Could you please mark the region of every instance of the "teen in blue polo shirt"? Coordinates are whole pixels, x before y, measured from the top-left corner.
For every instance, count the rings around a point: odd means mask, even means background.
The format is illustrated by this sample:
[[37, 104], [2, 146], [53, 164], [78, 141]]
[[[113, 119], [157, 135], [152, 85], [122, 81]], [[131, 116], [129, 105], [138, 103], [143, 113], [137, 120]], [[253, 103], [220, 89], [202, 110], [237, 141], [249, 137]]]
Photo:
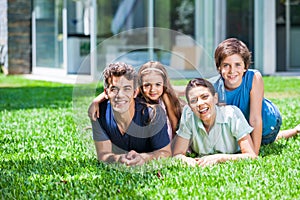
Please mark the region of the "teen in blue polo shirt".
[[99, 104], [100, 116], [97, 121], [91, 120], [93, 129], [93, 137], [95, 144], [98, 159], [102, 161], [113, 162], [120, 162], [129, 165], [140, 165], [150, 160], [165, 157], [171, 156], [170, 140], [168, 136], [165, 112], [159, 107], [151, 107], [135, 99], [137, 93], [137, 89], [136, 73], [132, 66], [122, 63], [114, 63], [109, 65], [103, 72], [104, 80], [105, 93], [109, 99]]

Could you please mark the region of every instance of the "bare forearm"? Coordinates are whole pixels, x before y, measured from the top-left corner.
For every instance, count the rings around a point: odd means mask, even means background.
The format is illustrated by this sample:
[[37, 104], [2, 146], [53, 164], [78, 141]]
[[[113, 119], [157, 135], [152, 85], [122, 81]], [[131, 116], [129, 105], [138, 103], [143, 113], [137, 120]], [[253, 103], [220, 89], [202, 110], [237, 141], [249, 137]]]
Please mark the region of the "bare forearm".
[[110, 163], [118, 162], [121, 156], [121, 154], [107, 153], [100, 153], [98, 156], [98, 160], [99, 160]]
[[156, 159], [169, 157], [171, 156], [171, 152], [166, 150], [159, 150], [157, 151], [156, 151], [148, 153], [142, 153], [140, 154], [147, 163], [150, 160]]
[[259, 150], [261, 145], [262, 135], [262, 123], [260, 122], [250, 122], [250, 125], [254, 128], [251, 134], [251, 136], [253, 143], [254, 147], [254, 151], [256, 154], [257, 155], [259, 154]]
[[260, 147], [261, 145], [262, 135], [261, 131], [256, 131], [254, 129], [251, 135], [253, 141], [254, 149], [254, 150], [257, 156], [259, 153]]
[[103, 92], [101, 93], [96, 97], [94, 98], [93, 103], [100, 103], [105, 100], [105, 93]]
[[225, 162], [231, 160], [245, 159], [250, 158], [254, 159], [257, 157], [254, 155], [249, 153], [246, 153], [242, 154], [217, 154], [215, 155], [220, 155], [219, 163], [220, 162]]
[[217, 154], [205, 156], [200, 158], [196, 158], [196, 160], [197, 164], [203, 167], [206, 166], [213, 165], [219, 163], [221, 163], [232, 160], [232, 161], [241, 159], [252, 158], [256, 158], [256, 156], [255, 154], [245, 153], [243, 154]]

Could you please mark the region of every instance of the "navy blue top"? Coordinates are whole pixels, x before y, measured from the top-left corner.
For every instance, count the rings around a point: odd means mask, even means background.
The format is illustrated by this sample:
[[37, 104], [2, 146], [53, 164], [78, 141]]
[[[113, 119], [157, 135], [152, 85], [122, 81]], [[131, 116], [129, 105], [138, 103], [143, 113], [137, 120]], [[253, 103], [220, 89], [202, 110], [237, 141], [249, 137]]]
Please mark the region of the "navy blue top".
[[[253, 79], [254, 75], [257, 70], [249, 69], [245, 72], [245, 73], [243, 77], [241, 85], [237, 88], [233, 90], [227, 90], [225, 91], [226, 97], [226, 104], [229, 105], [233, 105], [237, 106], [241, 110], [248, 122], [249, 122], [250, 112], [250, 94], [252, 87]], [[262, 134], [263, 136], [267, 135], [273, 130], [277, 123], [277, 119], [280, 114], [279, 110], [278, 109], [272, 102], [265, 98], [263, 98], [262, 103], [262, 123], [263, 127]]]
[[[149, 108], [145, 105], [135, 100], [135, 114], [126, 132], [123, 136], [119, 129], [115, 120], [113, 110], [109, 101], [105, 101], [99, 104], [100, 112], [100, 117], [96, 123], [92, 119], [93, 133], [93, 139], [96, 141], [102, 141], [109, 140], [115, 145], [120, 148], [124, 151], [134, 150], [139, 153], [146, 152], [151, 152], [162, 148], [169, 144], [170, 141], [167, 130], [166, 116], [162, 108], [158, 106], [155, 113]], [[155, 115], [150, 123], [150, 114]]]

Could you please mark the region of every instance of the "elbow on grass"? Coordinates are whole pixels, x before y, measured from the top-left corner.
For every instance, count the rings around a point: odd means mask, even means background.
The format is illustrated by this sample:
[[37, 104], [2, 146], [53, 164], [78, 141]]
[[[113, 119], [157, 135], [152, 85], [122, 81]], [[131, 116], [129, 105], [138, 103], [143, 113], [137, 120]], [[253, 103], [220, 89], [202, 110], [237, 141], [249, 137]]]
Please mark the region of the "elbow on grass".
[[249, 153], [249, 157], [254, 160], [255, 159], [257, 159], [258, 155], [259, 154], [257, 154], [253, 152], [254, 153]]

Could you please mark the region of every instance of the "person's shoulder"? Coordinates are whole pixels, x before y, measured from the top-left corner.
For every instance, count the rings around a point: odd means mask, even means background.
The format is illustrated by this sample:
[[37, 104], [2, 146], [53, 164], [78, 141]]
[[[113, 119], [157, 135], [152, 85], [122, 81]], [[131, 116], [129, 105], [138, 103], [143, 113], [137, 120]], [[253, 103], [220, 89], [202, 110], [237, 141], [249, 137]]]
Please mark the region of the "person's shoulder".
[[261, 76], [261, 74], [259, 70], [255, 69], [247, 69], [246, 74], [246, 75], [251, 76], [252, 76], [256, 75]]
[[138, 112], [143, 110], [148, 107], [149, 107], [146, 102], [139, 98], [136, 98], [134, 99], [135, 103], [135, 111]]
[[107, 99], [99, 103], [100, 114], [103, 113], [105, 113], [107, 109], [108, 105], [109, 107], [110, 105], [109, 99], [108, 101]]
[[245, 73], [244, 78], [243, 78], [245, 82], [245, 83], [250, 90], [252, 89], [253, 82], [258, 82], [260, 85], [260, 83], [262, 80], [262, 76], [260, 72], [261, 71], [259, 71], [255, 69], [248, 69]]
[[183, 110], [183, 112], [188, 112], [192, 111], [189, 105], [184, 105]]
[[136, 114], [137, 118], [142, 119], [147, 121], [149, 117], [152, 117], [154, 112], [154, 108], [146, 103], [146, 102], [138, 98], [136, 98], [134, 99], [135, 103], [135, 116]]
[[183, 108], [182, 113], [182, 117], [184, 117], [186, 119], [191, 119], [192, 118], [194, 114], [192, 110], [189, 105], [185, 105]]
[[231, 118], [235, 116], [237, 112], [238, 113], [241, 113], [241, 111], [237, 106], [233, 105], [226, 105], [224, 106], [216, 106], [217, 112], [220, 115], [224, 118]]
[[262, 86], [263, 80], [262, 74], [261, 74], [259, 70], [253, 69], [248, 69], [245, 75], [246, 82], [250, 83], [249, 84], [250, 90], [251, 88], [252, 90], [253, 84], [255, 88], [258, 86]]
[[231, 105], [216, 105], [216, 109], [223, 112], [226, 111], [232, 111], [234, 108], [235, 107], [237, 106]]
[[106, 99], [105, 100], [99, 103], [99, 106], [103, 107], [101, 106], [107, 106], [108, 103], [109, 105], [109, 101], [110, 100]]

